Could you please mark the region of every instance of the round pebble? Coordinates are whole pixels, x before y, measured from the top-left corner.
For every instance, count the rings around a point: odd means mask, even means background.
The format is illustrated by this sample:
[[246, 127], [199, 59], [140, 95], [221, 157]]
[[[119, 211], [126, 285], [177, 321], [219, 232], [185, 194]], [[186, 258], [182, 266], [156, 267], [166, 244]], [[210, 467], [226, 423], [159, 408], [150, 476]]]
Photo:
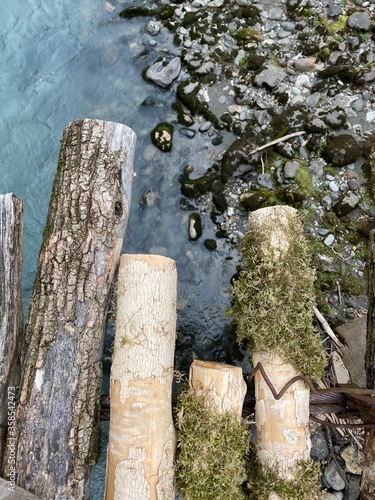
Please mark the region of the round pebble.
[[181, 135], [190, 139], [194, 138], [196, 134], [196, 131], [188, 128], [182, 127], [184, 128], [180, 128], [179, 131], [180, 135]]
[[339, 187], [336, 183], [335, 181], [331, 181], [329, 184], [329, 188], [333, 193], [334, 191], [334, 193], [339, 191]]
[[324, 240], [324, 244], [327, 246], [331, 246], [333, 243], [335, 239], [334, 235], [333, 234], [329, 234]]

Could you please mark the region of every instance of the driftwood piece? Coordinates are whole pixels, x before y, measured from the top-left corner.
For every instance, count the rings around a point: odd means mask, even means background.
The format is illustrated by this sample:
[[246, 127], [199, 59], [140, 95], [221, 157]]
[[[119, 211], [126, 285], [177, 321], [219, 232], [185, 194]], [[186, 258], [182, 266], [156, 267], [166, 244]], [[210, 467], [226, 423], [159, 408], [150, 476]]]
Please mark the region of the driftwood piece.
[[190, 388], [198, 395], [204, 395], [208, 400], [218, 414], [229, 412], [240, 422], [241, 420], [243, 403], [246, 393], [246, 386], [241, 368], [221, 363], [206, 361], [194, 360], [190, 368], [189, 383]]
[[362, 316], [346, 323], [335, 328], [336, 333], [344, 340], [344, 343], [339, 350], [345, 365], [349, 371], [351, 380], [352, 383], [362, 388], [366, 387], [365, 355], [366, 353], [366, 325], [367, 321], [366, 316]]
[[[368, 262], [368, 308], [367, 321], [366, 344], [365, 366], [366, 374], [366, 387], [369, 389], [375, 389], [375, 230], [370, 231]], [[361, 486], [361, 500], [373, 500], [375, 497], [375, 428], [366, 429], [364, 446], [365, 460], [362, 477]], [[375, 165], [375, 155], [373, 152], [370, 159], [373, 169]]]
[[135, 134], [130, 128], [117, 123], [92, 120], [79, 120], [69, 124], [64, 131], [37, 270], [26, 330], [27, 351], [17, 415], [17, 427], [19, 431], [16, 467], [20, 486], [44, 499], [88, 499], [89, 468], [97, 458], [99, 446], [99, 405], [102, 376], [102, 352], [109, 294], [122, 247], [129, 209], [135, 141]]
[[115, 341], [110, 380], [111, 414], [107, 464], [105, 500], [174, 500], [174, 468], [175, 432], [172, 417], [172, 406], [171, 402], [176, 326], [177, 275], [175, 262], [168, 258], [154, 255], [123, 255], [121, 259], [118, 282]]
[[[23, 328], [23, 318], [21, 293], [22, 257], [23, 208], [25, 204], [12, 194], [0, 195], [0, 469], [5, 450], [5, 441], [8, 424], [14, 424], [16, 387], [18, 386], [20, 378], [20, 363], [19, 359]], [[10, 425], [9, 437], [13, 438], [14, 425]]]

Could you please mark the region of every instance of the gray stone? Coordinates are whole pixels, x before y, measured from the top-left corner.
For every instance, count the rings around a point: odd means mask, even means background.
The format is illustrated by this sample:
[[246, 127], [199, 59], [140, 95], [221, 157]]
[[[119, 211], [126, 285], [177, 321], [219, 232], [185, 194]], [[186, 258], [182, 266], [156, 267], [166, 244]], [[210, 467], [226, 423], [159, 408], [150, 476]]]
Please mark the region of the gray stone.
[[317, 182], [323, 175], [324, 171], [324, 166], [326, 166], [326, 162], [321, 158], [316, 159], [312, 160], [311, 161], [309, 165], [310, 171], [312, 175], [313, 182]]
[[330, 234], [325, 238], [324, 243], [327, 246], [331, 246], [333, 243], [335, 239], [334, 235], [332, 234]]
[[206, 61], [208, 62], [205, 62], [194, 72], [199, 75], [204, 75], [212, 73], [215, 67], [215, 66], [214, 62], [210, 61]]
[[287, 73], [282, 69], [274, 65], [270, 65], [265, 69], [258, 74], [255, 78], [255, 84], [261, 87], [266, 87], [273, 88], [286, 79]]
[[283, 21], [285, 22], [281, 22], [280, 25], [283, 29], [287, 31], [291, 31], [295, 28], [296, 24], [294, 22], [288, 21]]
[[266, 173], [262, 174], [259, 174], [257, 178], [258, 184], [271, 190], [274, 188], [274, 183], [273, 185], [272, 177], [270, 173]]
[[277, 33], [277, 37], [280, 38], [285, 38], [290, 36], [290, 32], [289, 32], [285, 30], [279, 30]]
[[297, 71], [304, 71], [302, 72], [310, 71], [314, 71], [315, 68], [316, 58], [312, 57], [303, 57], [305, 58], [300, 58], [294, 61], [294, 66]]
[[329, 187], [332, 192], [337, 192], [339, 191], [339, 187], [334, 180], [329, 183]]
[[340, 473], [345, 474], [342, 468], [338, 465], [336, 465], [335, 461], [331, 460], [329, 464], [325, 467], [323, 475], [328, 484], [335, 490], [338, 491], [345, 489], [345, 482], [343, 478]]
[[319, 461], [325, 460], [329, 454], [329, 449], [326, 440], [324, 430], [320, 427], [318, 427], [315, 432], [312, 433], [311, 438], [311, 451], [310, 453], [313, 458]]
[[281, 20], [282, 17], [284, 12], [282, 8], [278, 7], [274, 7], [270, 9], [268, 14], [268, 18], [272, 20]]
[[361, 476], [355, 475], [349, 475], [349, 487], [347, 491], [346, 490], [346, 495], [345, 500], [356, 500], [359, 498], [360, 492], [360, 486]]
[[212, 123], [209, 121], [204, 122], [199, 128], [199, 131], [202, 132], [206, 132], [212, 127]]
[[335, 213], [340, 217], [343, 217], [356, 208], [359, 203], [359, 197], [353, 192], [348, 190], [347, 194], [342, 197], [332, 208]]
[[159, 86], [163, 88], [169, 87], [174, 80], [179, 76], [181, 69], [181, 61], [179, 57], [176, 57], [168, 61], [164, 57], [161, 61], [157, 62], [150, 66], [146, 73], [146, 77], [154, 83]]
[[298, 162], [294, 161], [289, 161], [285, 163], [284, 170], [284, 178], [287, 179], [292, 179], [295, 177], [297, 170], [300, 165]]
[[227, 97], [223, 95], [221, 96], [220, 96], [218, 100], [220, 104], [224, 104], [227, 103]]
[[152, 20], [147, 23], [145, 28], [147, 32], [151, 35], [155, 35], [159, 33], [161, 28], [160, 27], [159, 23], [157, 23], [157, 22]]
[[249, 0], [236, 0], [237, 5], [242, 6], [244, 7], [249, 5], [250, 4]]
[[181, 135], [190, 139], [194, 138], [196, 134], [196, 131], [188, 128], [182, 127], [179, 130], [180, 135]]
[[367, 31], [369, 28], [371, 23], [371, 19], [369, 13], [366, 11], [360, 11], [352, 14], [348, 19], [348, 26], [353, 29], [356, 29], [362, 31]]
[[321, 94], [318, 92], [316, 92], [310, 95], [306, 98], [306, 102], [307, 106], [314, 108], [318, 103], [321, 98]]

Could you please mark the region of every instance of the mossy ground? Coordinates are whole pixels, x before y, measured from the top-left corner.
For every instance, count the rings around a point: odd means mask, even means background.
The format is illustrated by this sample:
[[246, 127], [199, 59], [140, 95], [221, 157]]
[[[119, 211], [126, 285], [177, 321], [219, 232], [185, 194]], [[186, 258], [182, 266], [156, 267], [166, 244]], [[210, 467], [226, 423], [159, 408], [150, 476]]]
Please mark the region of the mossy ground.
[[178, 437], [176, 464], [176, 481], [184, 500], [239, 500], [247, 498], [243, 491], [242, 485], [246, 479], [245, 470], [245, 460], [249, 446], [250, 434], [230, 413], [220, 415], [211, 408], [208, 400], [202, 396], [198, 396], [190, 391], [184, 391], [179, 396], [175, 414], [177, 419]]

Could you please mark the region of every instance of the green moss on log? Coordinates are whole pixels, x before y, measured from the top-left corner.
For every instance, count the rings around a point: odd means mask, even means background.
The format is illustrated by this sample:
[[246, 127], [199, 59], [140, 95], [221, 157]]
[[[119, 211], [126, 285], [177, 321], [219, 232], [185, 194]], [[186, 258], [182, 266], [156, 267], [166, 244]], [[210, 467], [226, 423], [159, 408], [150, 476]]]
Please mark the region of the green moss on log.
[[311, 257], [307, 243], [302, 233], [302, 225], [297, 214], [289, 214], [277, 222], [279, 231], [285, 235], [287, 244], [281, 252], [271, 246], [272, 234], [275, 230], [275, 220], [268, 219], [263, 222], [261, 232], [251, 227], [243, 240], [240, 248], [243, 258], [243, 270], [233, 286], [233, 304], [228, 314], [237, 321], [237, 334], [240, 341], [248, 342], [250, 350], [275, 352], [292, 365], [302, 374], [314, 380], [319, 379], [324, 373], [326, 359], [319, 336], [314, 332], [312, 317], [315, 300], [314, 284], [315, 272], [310, 266]]
[[230, 413], [218, 414], [211, 408], [208, 400], [202, 396], [198, 396], [189, 391], [180, 394], [176, 411], [178, 434], [178, 441], [176, 463], [176, 480], [184, 500], [240, 500], [246, 498], [242, 490], [242, 484], [246, 478], [245, 473], [245, 461], [250, 439], [249, 433]]

